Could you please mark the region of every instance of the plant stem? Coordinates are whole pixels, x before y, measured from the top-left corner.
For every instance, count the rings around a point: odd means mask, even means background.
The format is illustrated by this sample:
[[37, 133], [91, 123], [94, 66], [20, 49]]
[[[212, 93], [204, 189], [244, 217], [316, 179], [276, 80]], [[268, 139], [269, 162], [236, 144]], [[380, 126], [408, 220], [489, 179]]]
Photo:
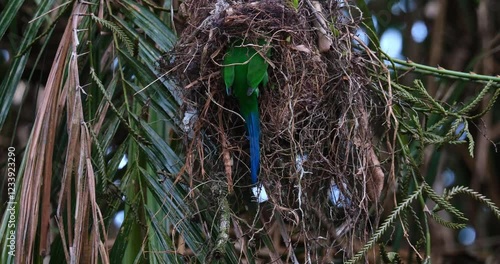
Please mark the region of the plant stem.
[[471, 72], [472, 73], [467, 73], [458, 71], [448, 70], [441, 67], [434, 67], [416, 63], [415, 62], [385, 57], [390, 61], [394, 63], [400, 65], [389, 65], [389, 67], [393, 67], [394, 70], [400, 70], [413, 71], [418, 72], [424, 74], [430, 74], [449, 78], [460, 79], [479, 82], [485, 82], [492, 81], [496, 83], [496, 86], [500, 86], [500, 76], [496, 76], [482, 75]]

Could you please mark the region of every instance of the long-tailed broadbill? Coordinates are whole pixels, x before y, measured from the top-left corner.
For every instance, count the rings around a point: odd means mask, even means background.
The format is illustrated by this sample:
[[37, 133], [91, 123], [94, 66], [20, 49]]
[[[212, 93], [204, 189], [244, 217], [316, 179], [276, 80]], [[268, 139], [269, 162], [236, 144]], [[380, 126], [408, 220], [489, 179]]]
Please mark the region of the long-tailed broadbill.
[[[260, 126], [258, 102], [259, 90], [259, 86], [266, 86], [268, 81], [268, 64], [266, 60], [263, 56], [268, 56], [269, 54], [260, 53], [254, 48], [263, 47], [239, 40], [234, 42], [228, 49], [224, 57], [223, 67], [223, 77], [228, 95], [233, 94], [239, 102], [240, 113], [245, 120], [250, 146], [250, 165], [251, 183], [256, 184], [258, 180], [258, 176], [260, 167], [260, 148], [259, 144], [260, 136]], [[265, 43], [262, 39], [259, 44]]]

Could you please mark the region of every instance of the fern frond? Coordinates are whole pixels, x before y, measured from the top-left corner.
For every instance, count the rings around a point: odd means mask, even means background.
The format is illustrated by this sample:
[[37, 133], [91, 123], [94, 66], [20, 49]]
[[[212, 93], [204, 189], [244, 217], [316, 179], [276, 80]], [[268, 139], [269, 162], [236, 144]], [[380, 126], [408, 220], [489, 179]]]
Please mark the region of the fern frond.
[[466, 137], [467, 137], [469, 143], [468, 148], [469, 153], [472, 158], [474, 157], [474, 152], [475, 142], [473, 138], [471, 132], [470, 134], [468, 122], [465, 122], [464, 125], [464, 133], [466, 133]]
[[476, 97], [470, 102], [457, 112], [460, 115], [466, 115], [471, 111], [479, 104], [489, 91], [492, 86], [494, 82], [493, 81], [489, 81], [486, 85]]
[[449, 192], [447, 192], [446, 198], [447, 200], [451, 199], [457, 194], [464, 194], [469, 196], [477, 201], [478, 201], [486, 205], [499, 220], [500, 220], [500, 210], [490, 199], [479, 193], [467, 187], [463, 186], [457, 186], [452, 188]]
[[92, 67], [90, 72], [93, 80], [94, 80], [108, 102], [110, 106], [113, 111], [117, 116], [121, 122], [125, 125], [134, 138], [139, 142], [143, 143], [147, 145], [148, 145], [152, 144], [142, 136], [134, 129], [132, 127], [129, 123], [123, 116], [120, 111], [116, 108], [112, 102], [111, 98], [107, 93], [105, 88], [100, 80], [96, 74], [93, 68]]
[[476, 115], [467, 118], [472, 119], [474, 119], [482, 116], [489, 111], [490, 111], [497, 99], [500, 94], [500, 87], [498, 87], [495, 91], [495, 92], [492, 97], [488, 102], [488, 105], [484, 108], [482, 112]]
[[462, 118], [458, 118], [453, 121], [450, 128], [449, 127], [448, 131], [444, 137], [446, 141], [450, 141], [459, 137], [459, 135], [457, 135], [457, 130], [459, 126], [462, 122], [464, 122]]
[[433, 211], [436, 212], [443, 209], [447, 211], [456, 217], [460, 220], [464, 222], [467, 222], [468, 220], [462, 212], [457, 209], [446, 199], [437, 194], [428, 184], [429, 183], [423, 182], [423, 187], [429, 198], [436, 202], [439, 207], [434, 209]]
[[123, 32], [123, 30], [119, 28], [116, 24], [112, 22], [98, 17], [93, 14], [91, 14], [91, 18], [98, 23], [112, 31], [125, 45], [129, 53], [132, 55], [134, 54], [134, 45], [127, 35]]
[[92, 143], [96, 146], [97, 152], [97, 165], [98, 177], [98, 182], [96, 184], [100, 186], [102, 191], [104, 191], [106, 187], [109, 180], [107, 177], [106, 170], [106, 164], [104, 156], [104, 152], [102, 147], [93, 128], [89, 125], [89, 129], [92, 141]]
[[398, 264], [402, 263], [402, 260], [400, 258], [398, 253], [392, 252], [387, 252], [384, 245], [381, 244], [379, 245], [380, 249], [380, 254], [381, 258], [384, 263], [393, 264]]
[[425, 99], [434, 107], [431, 109], [445, 115], [449, 115], [451, 113], [447, 111], [445, 111], [447, 110], [431, 96], [430, 96], [422, 82], [422, 81], [418, 79], [414, 81], [414, 84], [417, 89], [416, 90], [420, 96], [419, 98], [422, 98], [419, 100]]
[[424, 110], [429, 108], [422, 100], [416, 97], [407, 91], [400, 89], [397, 93], [396, 95], [406, 101], [412, 104], [412, 108], [414, 108], [415, 107], [424, 109]]
[[457, 230], [466, 227], [466, 224], [464, 223], [456, 223], [444, 220], [444, 219], [435, 213], [433, 212], [429, 212], [430, 216], [439, 224], [448, 228]]
[[417, 229], [418, 233], [418, 235], [420, 238], [417, 242], [417, 247], [420, 247], [421, 244], [425, 242], [425, 232], [422, 224], [416, 212], [413, 208], [409, 208], [411, 209], [409, 210], [413, 217], [414, 222], [415, 220], [415, 225]]
[[351, 263], [356, 263], [361, 260], [366, 253], [379, 241], [382, 236], [394, 222], [404, 210], [408, 208], [411, 204], [413, 202], [418, 199], [419, 195], [422, 195], [423, 186], [420, 186], [417, 190], [397, 206], [385, 220], [384, 222], [377, 230], [368, 242], [364, 246], [359, 252], [357, 252], [353, 258], [346, 262], [347, 264]]
[[428, 132], [434, 131], [436, 132], [440, 132], [435, 130], [443, 126], [450, 121], [448, 117], [444, 117], [440, 119], [440, 120], [433, 124], [429, 127], [427, 129]]

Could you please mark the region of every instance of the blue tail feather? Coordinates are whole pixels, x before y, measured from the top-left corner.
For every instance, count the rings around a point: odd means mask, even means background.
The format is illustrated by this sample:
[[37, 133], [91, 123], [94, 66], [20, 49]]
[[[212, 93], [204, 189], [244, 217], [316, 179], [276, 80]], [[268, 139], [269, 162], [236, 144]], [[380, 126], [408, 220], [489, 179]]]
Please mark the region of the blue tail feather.
[[260, 147], [259, 143], [260, 137], [260, 129], [259, 112], [252, 112], [247, 116], [245, 116], [246, 124], [248, 133], [248, 137], [250, 144], [250, 158], [251, 180], [252, 184], [257, 183], [258, 179], [258, 175], [260, 167]]

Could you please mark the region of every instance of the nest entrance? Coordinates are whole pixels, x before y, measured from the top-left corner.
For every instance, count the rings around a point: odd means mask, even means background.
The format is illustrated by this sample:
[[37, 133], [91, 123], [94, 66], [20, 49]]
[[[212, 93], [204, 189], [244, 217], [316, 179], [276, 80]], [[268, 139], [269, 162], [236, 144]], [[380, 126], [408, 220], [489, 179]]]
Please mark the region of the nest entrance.
[[[236, 99], [227, 96], [221, 74], [221, 67], [225, 50], [234, 40], [243, 39], [252, 44], [263, 38], [268, 44], [261, 48], [264, 55], [270, 47], [269, 67], [270, 87], [261, 92], [259, 104], [261, 123], [261, 155], [259, 179], [265, 187], [272, 203], [283, 212], [291, 212], [310, 225], [300, 230], [310, 238], [312, 233], [326, 238], [332, 247], [338, 237], [347, 234], [334, 227], [340, 223], [348, 224], [352, 233], [369, 227], [369, 208], [376, 202], [382, 190], [384, 175], [377, 157], [373, 123], [383, 119], [385, 103], [375, 90], [366, 69], [374, 63], [352, 50], [352, 35], [357, 25], [342, 19], [341, 9], [335, 1], [327, 1], [321, 7], [323, 13], [318, 13], [318, 7], [308, 1], [297, 8], [291, 7], [288, 1], [268, 0], [230, 5], [226, 1], [194, 0], [185, 2], [185, 8], [190, 15], [188, 26], [184, 31], [174, 51], [175, 61], [169, 65], [179, 79], [185, 100], [184, 115], [196, 113], [197, 119], [186, 126], [186, 169], [191, 179], [201, 182], [211, 182], [232, 192], [234, 186], [248, 188], [250, 176], [249, 171], [248, 144], [245, 136], [244, 121], [239, 115]], [[329, 50], [320, 54], [321, 40], [326, 37], [330, 42]], [[322, 27], [326, 23], [329, 27]]]

